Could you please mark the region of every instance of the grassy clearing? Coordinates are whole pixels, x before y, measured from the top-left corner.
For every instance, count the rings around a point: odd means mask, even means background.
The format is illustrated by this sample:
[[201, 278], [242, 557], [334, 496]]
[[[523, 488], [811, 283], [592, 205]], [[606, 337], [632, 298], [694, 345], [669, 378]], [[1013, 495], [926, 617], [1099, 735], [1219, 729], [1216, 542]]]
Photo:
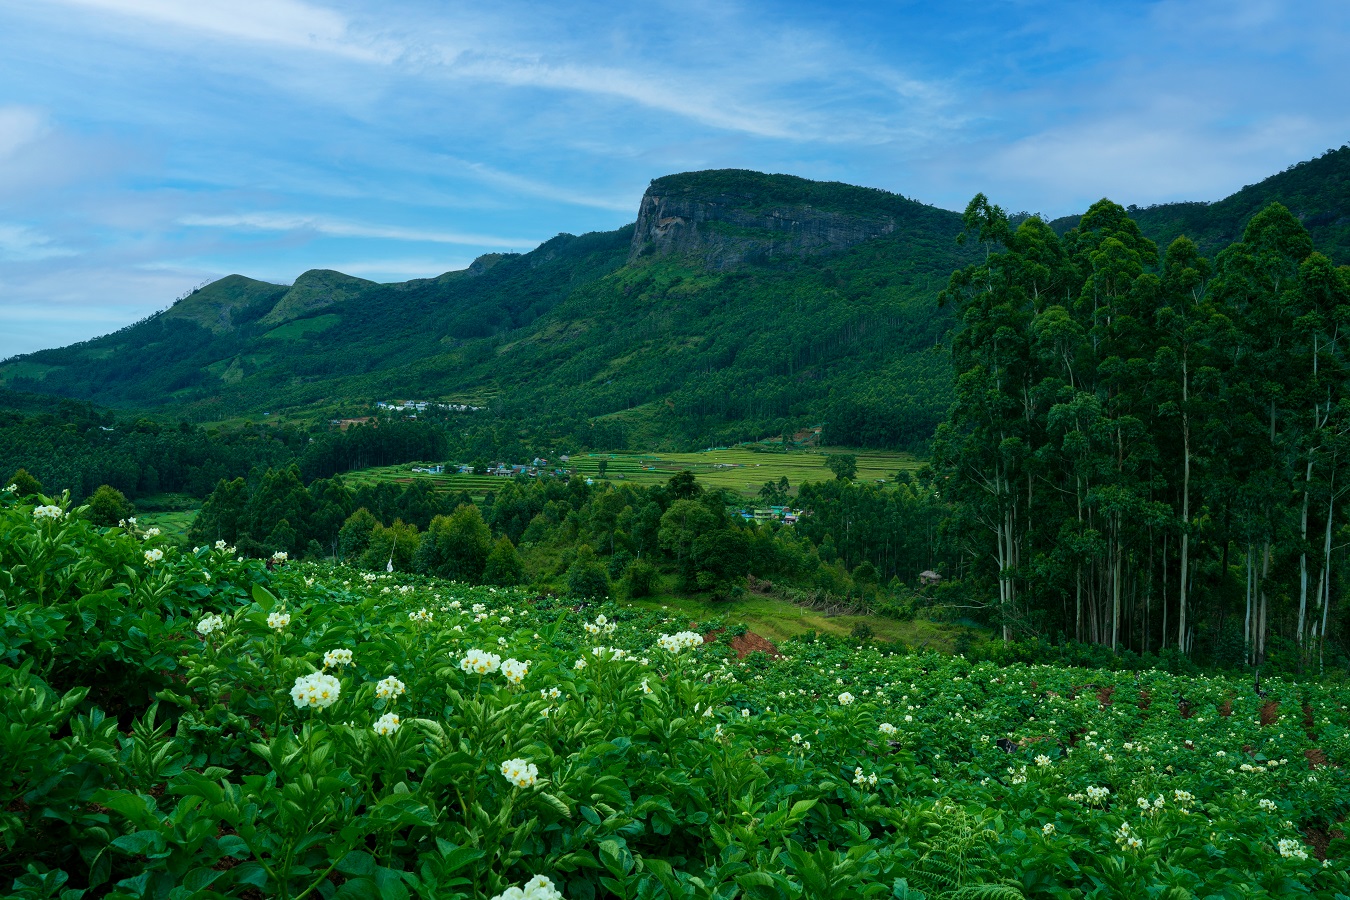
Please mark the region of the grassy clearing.
[[683, 596], [663, 595], [629, 602], [640, 608], [673, 610], [687, 615], [691, 621], [704, 621], [717, 616], [731, 623], [744, 623], [754, 632], [775, 643], [809, 631], [842, 637], [850, 634], [857, 625], [864, 624], [871, 628], [875, 637], [888, 641], [900, 641], [913, 649], [930, 649], [952, 653], [958, 637], [964, 632], [979, 637], [978, 630], [960, 625], [936, 623], [918, 619], [906, 622], [870, 615], [827, 616], [774, 598], [754, 596], [735, 601], [713, 602], [704, 595]]
[[141, 528], [158, 527], [163, 535], [172, 540], [185, 542], [199, 510], [176, 510], [174, 511], [161, 511], [139, 512], [137, 516], [137, 523]]
[[[806, 450], [767, 452], [738, 448], [685, 453], [597, 453], [572, 456], [567, 463], [550, 458], [550, 467], [563, 464], [581, 476], [599, 480], [601, 463], [605, 465], [605, 479], [617, 484], [653, 485], [665, 483], [673, 475], [687, 468], [707, 488], [729, 490], [747, 497], [754, 496], [765, 482], [787, 477], [794, 490], [804, 482], [829, 480], [834, 477], [826, 465], [826, 455], [831, 452], [854, 452], [858, 461], [857, 480], [891, 483], [898, 471], [917, 469], [923, 461], [907, 453], [880, 451]], [[499, 477], [458, 474], [430, 475], [411, 472], [412, 464], [356, 470], [343, 477], [354, 483], [377, 483], [383, 480], [405, 485], [415, 478], [430, 479], [437, 490], [458, 492], [464, 490], [478, 499], [501, 484]]]

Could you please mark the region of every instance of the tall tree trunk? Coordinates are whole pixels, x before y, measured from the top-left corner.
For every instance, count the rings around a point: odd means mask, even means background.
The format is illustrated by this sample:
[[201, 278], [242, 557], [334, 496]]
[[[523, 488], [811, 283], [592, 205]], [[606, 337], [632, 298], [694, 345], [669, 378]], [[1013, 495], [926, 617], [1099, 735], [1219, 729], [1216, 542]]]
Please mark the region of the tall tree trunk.
[[1113, 555], [1112, 572], [1112, 618], [1111, 645], [1113, 652], [1118, 652], [1119, 644], [1119, 631], [1121, 607], [1121, 566], [1120, 515], [1117, 511], [1114, 515]]
[[1180, 563], [1179, 613], [1178, 617], [1179, 629], [1178, 646], [1185, 650], [1185, 638], [1188, 622], [1187, 598], [1190, 525], [1189, 505], [1190, 459], [1189, 432], [1189, 419], [1186, 407], [1188, 400], [1188, 377], [1184, 360], [1183, 363], [1183, 501], [1181, 558]]
[[1254, 645], [1252, 633], [1253, 621], [1254, 591], [1254, 561], [1252, 555], [1252, 546], [1249, 540], [1246, 551], [1246, 568], [1247, 572], [1245, 596], [1244, 639], [1244, 658], [1249, 665], [1254, 662]]
[[1313, 470], [1313, 460], [1311, 450], [1306, 468], [1301, 515], [1300, 577], [1300, 595], [1296, 637], [1297, 641], [1301, 646], [1304, 642], [1304, 637], [1308, 595], [1308, 583], [1309, 579], [1307, 546], [1311, 484], [1311, 477]]

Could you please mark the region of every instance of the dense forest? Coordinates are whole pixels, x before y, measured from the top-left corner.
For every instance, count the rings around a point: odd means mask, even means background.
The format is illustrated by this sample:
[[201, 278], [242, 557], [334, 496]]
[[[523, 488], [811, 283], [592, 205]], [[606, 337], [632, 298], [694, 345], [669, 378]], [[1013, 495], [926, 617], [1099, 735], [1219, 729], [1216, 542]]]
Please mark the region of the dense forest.
[[1250, 219], [1240, 240], [1208, 261], [1188, 237], [1178, 237], [1161, 253], [1120, 206], [1098, 202], [1062, 239], [1036, 216], [1013, 227], [1004, 211], [978, 195], [965, 212], [966, 234], [984, 249], [984, 260], [956, 272], [942, 296], [960, 319], [952, 343], [957, 400], [935, 440], [934, 463], [950, 515], [945, 525], [967, 583], [986, 585], [1005, 638], [1058, 631], [1116, 649], [1195, 648], [1199, 634], [1224, 653], [1260, 663], [1273, 637], [1291, 641], [1303, 658], [1320, 662], [1344, 623], [1335, 602], [1344, 594], [1350, 416], [1344, 326], [1350, 319], [1350, 267], [1334, 265], [1285, 206], [1273, 203]]

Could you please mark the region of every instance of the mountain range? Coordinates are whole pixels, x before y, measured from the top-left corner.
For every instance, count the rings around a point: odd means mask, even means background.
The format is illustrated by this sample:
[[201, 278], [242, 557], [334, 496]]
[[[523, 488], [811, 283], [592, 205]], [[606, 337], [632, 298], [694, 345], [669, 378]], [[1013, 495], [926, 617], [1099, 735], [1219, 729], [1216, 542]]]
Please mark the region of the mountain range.
[[[828, 443], [864, 446], [918, 446], [928, 439], [949, 403], [951, 374], [943, 343], [952, 315], [933, 301], [949, 274], [976, 251], [956, 244], [961, 215], [880, 190], [739, 170], [712, 170], [656, 178], [641, 199], [636, 223], [611, 232], [557, 236], [525, 254], [487, 254], [462, 271], [385, 285], [328, 270], [310, 270], [286, 286], [230, 274], [195, 291], [166, 310], [105, 337], [0, 362], [0, 386], [198, 421], [275, 413], [314, 418], [351, 414], [380, 399], [446, 400], [488, 407], [488, 415], [547, 428], [600, 428], [611, 446], [697, 445], [756, 438], [823, 421]], [[1211, 254], [1238, 238], [1251, 215], [1272, 201], [1284, 202], [1304, 223], [1318, 248], [1340, 263], [1350, 262], [1350, 146], [1297, 165], [1217, 202], [1128, 207], [1144, 232], [1162, 246], [1184, 232]], [[1061, 233], [1077, 222], [1070, 216], [1051, 223]]]

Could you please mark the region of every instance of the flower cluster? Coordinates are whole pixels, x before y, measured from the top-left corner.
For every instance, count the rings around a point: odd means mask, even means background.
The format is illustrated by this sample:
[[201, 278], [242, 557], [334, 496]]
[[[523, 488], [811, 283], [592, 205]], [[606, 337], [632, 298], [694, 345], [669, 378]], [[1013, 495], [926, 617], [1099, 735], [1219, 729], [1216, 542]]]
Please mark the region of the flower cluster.
[[433, 613], [425, 608], [422, 608], [408, 614], [408, 618], [412, 621], [417, 622], [431, 622], [433, 618]]
[[1306, 851], [1298, 840], [1290, 838], [1283, 838], [1278, 841], [1277, 849], [1281, 856], [1285, 858], [1293, 858], [1304, 860], [1308, 858]]
[[197, 631], [204, 636], [212, 633], [224, 627], [224, 621], [221, 616], [214, 614], [207, 614], [197, 625]]
[[898, 730], [892, 723], [881, 723], [878, 728], [879, 733], [889, 736], [896, 734]]
[[373, 729], [377, 734], [384, 735], [391, 735], [399, 729], [400, 725], [400, 717], [392, 711], [381, 716], [374, 724]]
[[336, 668], [340, 666], [353, 666], [353, 655], [351, 649], [339, 648], [325, 652], [324, 657], [324, 668]]
[[540, 693], [542, 698], [546, 700], [559, 698], [561, 696], [561, 692], [559, 688], [555, 686], [541, 689]]
[[1119, 828], [1115, 833], [1115, 839], [1117, 844], [1123, 849], [1128, 849], [1137, 850], [1143, 846], [1141, 839], [1134, 834], [1128, 822], [1122, 822]]
[[846, 691], [838, 694], [838, 701], [841, 706], [846, 706], [852, 704], [855, 699], [854, 695]]
[[533, 786], [538, 781], [538, 770], [535, 765], [524, 759], [517, 758], [505, 761], [501, 765], [501, 774], [517, 788], [525, 788]]
[[528, 881], [521, 887], [511, 887], [500, 894], [492, 898], [492, 900], [563, 900], [563, 895], [555, 887], [552, 881], [544, 876], [538, 875]]
[[497, 671], [501, 665], [501, 659], [498, 655], [478, 649], [469, 649], [459, 664], [459, 668], [466, 673], [482, 675], [490, 674]]
[[291, 620], [291, 615], [285, 611], [271, 612], [267, 617], [267, 623], [269, 627], [279, 632], [284, 630], [289, 624]]
[[1265, 811], [1272, 812], [1276, 811], [1277, 807], [1276, 803], [1274, 801], [1267, 799], [1262, 799], [1258, 801], [1258, 806]]
[[684, 631], [671, 635], [663, 634], [659, 636], [657, 643], [663, 649], [671, 653], [678, 653], [684, 650], [701, 646], [704, 642], [702, 636], [690, 631]]
[[521, 684], [528, 671], [530, 665], [530, 661], [520, 661], [513, 658], [510, 658], [500, 663], [500, 667], [503, 677], [510, 683], [516, 685]]
[[878, 781], [877, 775], [873, 772], [865, 775], [861, 767], [855, 767], [853, 783], [860, 786], [875, 786]]
[[276, 551], [271, 555], [272, 562], [278, 564], [286, 562], [288, 558], [288, 553], [285, 551]]
[[336, 678], [323, 672], [317, 672], [309, 675], [297, 677], [291, 692], [292, 699], [298, 708], [310, 707], [319, 708], [329, 707], [337, 700], [340, 693], [340, 683]]
[[406, 689], [405, 685], [401, 680], [396, 677], [391, 675], [383, 679], [376, 684], [375, 692], [378, 699], [393, 699], [403, 694]]
[[608, 634], [613, 633], [616, 627], [615, 623], [609, 621], [605, 615], [602, 614], [597, 616], [594, 622], [584, 623], [584, 628], [588, 634], [594, 635], [598, 635], [602, 633]]
[[144, 556], [146, 563], [152, 565], [162, 560], [164, 555], [162, 550], [157, 548], [153, 548], [148, 550], [144, 551]]
[[37, 519], [49, 518], [54, 519], [62, 518], [63, 512], [59, 506], [51, 505], [37, 506], [33, 511], [33, 516]]

